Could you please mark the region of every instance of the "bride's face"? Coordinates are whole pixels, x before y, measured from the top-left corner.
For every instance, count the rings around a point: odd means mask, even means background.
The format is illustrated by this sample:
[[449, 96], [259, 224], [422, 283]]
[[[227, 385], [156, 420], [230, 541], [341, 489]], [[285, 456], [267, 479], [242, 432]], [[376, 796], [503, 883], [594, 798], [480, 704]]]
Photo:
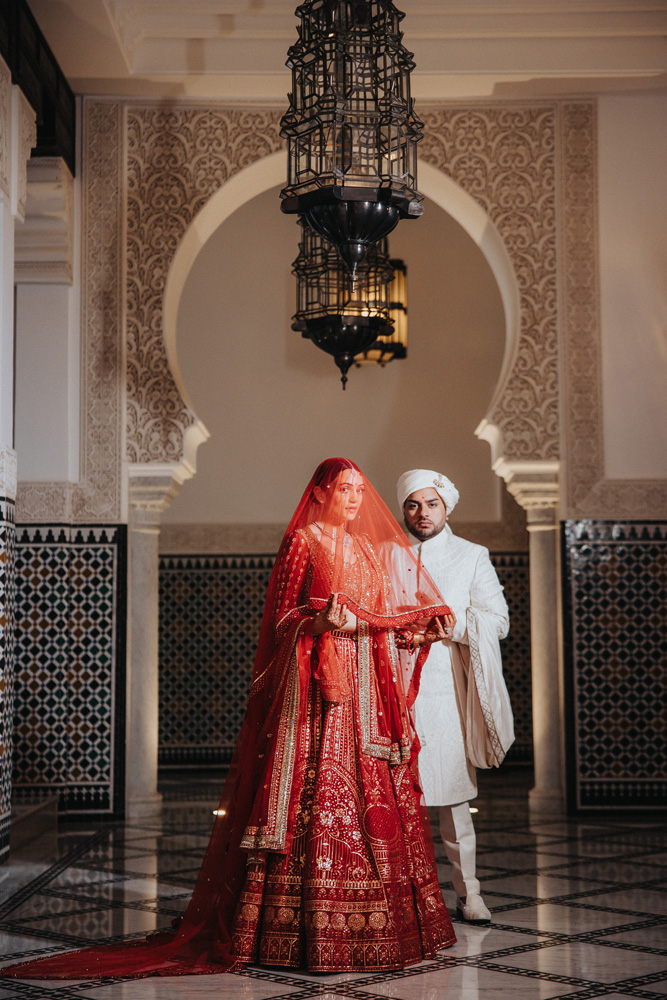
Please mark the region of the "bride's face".
[[354, 470], [344, 470], [337, 478], [332, 487], [333, 493], [330, 514], [330, 518], [333, 523], [342, 524], [351, 522], [356, 518], [364, 496], [365, 485], [362, 475]]

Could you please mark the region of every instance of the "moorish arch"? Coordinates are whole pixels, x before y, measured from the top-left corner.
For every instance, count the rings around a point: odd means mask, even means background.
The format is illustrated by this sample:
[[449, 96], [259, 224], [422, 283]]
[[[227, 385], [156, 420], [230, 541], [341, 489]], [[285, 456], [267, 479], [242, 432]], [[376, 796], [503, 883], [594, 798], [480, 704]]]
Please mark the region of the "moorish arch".
[[[131, 662], [141, 662], [141, 671], [131, 670], [128, 713], [128, 810], [133, 815], [155, 806], [157, 763], [157, 543], [160, 515], [185, 480], [194, 474], [196, 446], [208, 433], [190, 407], [175, 352], [176, 313], [185, 278], [205, 240], [237, 206], [283, 179], [284, 160], [276, 113], [181, 106], [132, 105], [125, 107], [126, 265], [125, 303], [127, 360], [126, 445], [130, 516]], [[562, 719], [549, 706], [562, 704], [558, 651], [558, 607], [552, 596], [559, 593], [556, 542], [560, 428], [557, 268], [558, 264], [556, 193], [559, 107], [554, 104], [519, 104], [509, 107], [446, 108], [427, 113], [420, 182], [423, 192], [453, 216], [480, 247], [497, 281], [505, 310], [506, 340], [503, 370], [491, 408], [477, 432], [491, 443], [494, 468], [529, 515], [534, 678], [536, 786], [533, 805], [560, 810], [563, 806]]]
[[[552, 759], [555, 766], [536, 776], [543, 802], [562, 803], [562, 688], [558, 663], [558, 621], [557, 519], [662, 515], [665, 485], [660, 481], [609, 480], [604, 465], [597, 237], [597, 114], [594, 100], [521, 99], [445, 105], [424, 114], [426, 129], [420, 149], [421, 162], [451, 179], [484, 210], [503, 243], [518, 291], [519, 337], [512, 356], [507, 348], [504, 380], [478, 433], [491, 442], [493, 466], [528, 513], [531, 552], [533, 660], [534, 676], [550, 679], [535, 704], [551, 717], [535, 721], [536, 762]], [[165, 347], [163, 315], [166, 276], [185, 233], [209, 199], [244, 170], [282, 150], [278, 112], [258, 109], [236, 110], [193, 102], [94, 97], [83, 99], [81, 201], [81, 463], [77, 482], [19, 482], [17, 510], [22, 523], [123, 526], [130, 512], [133, 574], [143, 565], [149, 589], [157, 581], [157, 538], [161, 510], [179, 481], [192, 474], [197, 424], [171, 373]], [[157, 646], [156, 600], [132, 629], [130, 673], [150, 677]], [[567, 458], [559, 486], [560, 449]], [[145, 729], [158, 734], [147, 712]], [[130, 716], [138, 692], [130, 691]], [[136, 537], [147, 540], [143, 557]]]
[[[207, 438], [208, 432], [194, 412], [179, 364], [177, 340], [178, 313], [182, 295], [189, 275], [200, 252], [208, 240], [235, 211], [258, 195], [281, 184], [284, 180], [285, 154], [281, 151], [255, 162], [222, 186], [208, 201], [189, 225], [173, 257], [166, 280], [163, 304], [163, 332], [166, 358], [177, 390], [193, 416], [193, 422], [184, 431], [183, 454], [187, 475], [195, 466], [195, 451], [198, 444]], [[503, 305], [505, 321], [505, 340], [502, 366], [490, 410], [491, 414], [497, 400], [501, 397], [519, 347], [520, 325], [520, 299], [512, 263], [496, 228], [482, 207], [455, 182], [440, 170], [424, 162], [420, 167], [420, 191], [454, 219], [481, 250], [497, 283]]]
[[[503, 298], [507, 321], [507, 346], [500, 384], [485, 424], [496, 429], [494, 456], [533, 462], [559, 459], [557, 300], [556, 138], [559, 108], [551, 103], [508, 107], [447, 108], [425, 114], [425, 138], [420, 148], [422, 189], [464, 226], [481, 248], [494, 273]], [[228, 211], [248, 198], [244, 191], [282, 180], [278, 114], [182, 106], [129, 106], [125, 108], [126, 237], [127, 459], [131, 467], [186, 462], [188, 430], [197, 420], [179, 391], [167, 357], [166, 344], [173, 344], [173, 331], [166, 329], [165, 307], [179, 298], [186, 262]]]

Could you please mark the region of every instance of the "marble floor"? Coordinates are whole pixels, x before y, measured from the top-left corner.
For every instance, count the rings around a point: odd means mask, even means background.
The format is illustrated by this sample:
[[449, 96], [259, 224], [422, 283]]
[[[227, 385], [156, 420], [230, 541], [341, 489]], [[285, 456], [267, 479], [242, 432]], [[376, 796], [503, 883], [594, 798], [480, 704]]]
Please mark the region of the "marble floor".
[[[662, 1000], [667, 996], [667, 834], [663, 819], [626, 815], [588, 820], [529, 819], [525, 776], [508, 782], [497, 774], [483, 781], [475, 822], [478, 833], [478, 867], [486, 900], [493, 913], [493, 924], [486, 929], [455, 922], [458, 943], [432, 960], [398, 973], [310, 975], [253, 968], [231, 975], [131, 981], [112, 980], [73, 982], [0, 981], [0, 998], [70, 1000], [165, 1000], [320, 998], [324, 1000], [437, 1000], [445, 996], [459, 1000], [573, 1000], [639, 998]], [[215, 804], [206, 787], [194, 798], [174, 782], [165, 784], [165, 806], [160, 820], [113, 825], [63, 826], [58, 836], [46, 837], [17, 852], [0, 871], [0, 964], [101, 940], [127, 939], [168, 925], [186, 905], [206, 841]], [[438, 857], [444, 895], [452, 915], [454, 899], [443, 854]]]

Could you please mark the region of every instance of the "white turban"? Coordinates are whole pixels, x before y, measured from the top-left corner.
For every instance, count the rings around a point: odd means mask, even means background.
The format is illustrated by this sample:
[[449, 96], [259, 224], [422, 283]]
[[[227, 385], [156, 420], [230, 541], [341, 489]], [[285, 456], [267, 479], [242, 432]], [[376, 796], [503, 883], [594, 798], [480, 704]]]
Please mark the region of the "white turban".
[[451, 514], [459, 499], [459, 493], [455, 486], [447, 477], [432, 470], [416, 469], [404, 473], [399, 479], [397, 485], [397, 493], [399, 506], [402, 511], [406, 499], [413, 493], [428, 488], [434, 488], [444, 502], [447, 514]]

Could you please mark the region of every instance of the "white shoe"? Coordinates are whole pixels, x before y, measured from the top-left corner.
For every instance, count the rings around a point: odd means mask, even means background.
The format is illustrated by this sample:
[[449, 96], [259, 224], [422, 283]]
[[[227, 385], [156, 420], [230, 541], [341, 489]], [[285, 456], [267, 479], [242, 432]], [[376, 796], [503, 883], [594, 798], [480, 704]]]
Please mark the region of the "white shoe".
[[456, 913], [459, 919], [472, 924], [479, 925], [491, 924], [491, 914], [484, 902], [480, 894], [471, 894], [466, 897], [464, 902], [458, 897], [456, 904]]

